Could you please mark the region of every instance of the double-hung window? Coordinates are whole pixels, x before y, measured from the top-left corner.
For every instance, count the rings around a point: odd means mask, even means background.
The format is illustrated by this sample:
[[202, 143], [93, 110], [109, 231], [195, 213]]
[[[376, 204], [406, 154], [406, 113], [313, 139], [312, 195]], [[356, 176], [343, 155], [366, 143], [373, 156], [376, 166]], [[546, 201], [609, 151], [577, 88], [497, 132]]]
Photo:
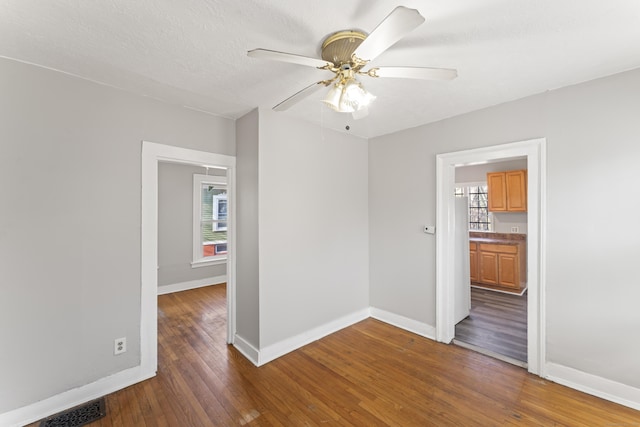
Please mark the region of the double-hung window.
[[227, 182], [226, 177], [194, 174], [193, 179], [193, 256], [192, 267], [208, 266], [226, 262], [227, 256], [227, 233], [228, 213]]

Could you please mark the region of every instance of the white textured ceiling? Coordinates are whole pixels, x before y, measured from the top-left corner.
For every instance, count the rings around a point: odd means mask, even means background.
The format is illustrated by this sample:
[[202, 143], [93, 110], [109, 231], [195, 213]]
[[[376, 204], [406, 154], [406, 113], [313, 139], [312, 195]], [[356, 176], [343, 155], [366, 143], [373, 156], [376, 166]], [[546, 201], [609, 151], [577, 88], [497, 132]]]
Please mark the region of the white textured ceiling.
[[269, 108], [313, 82], [326, 78], [328, 72], [303, 66], [248, 58], [245, 52], [258, 47], [319, 58], [321, 40], [330, 33], [345, 29], [372, 30], [396, 5], [418, 9], [427, 21], [376, 59], [371, 65], [419, 66], [457, 68], [460, 77], [452, 81], [428, 81], [361, 78], [366, 88], [378, 97], [366, 118], [354, 121], [350, 115], [332, 112], [318, 102], [324, 91], [318, 92], [285, 112], [278, 113], [312, 121], [320, 125], [343, 130], [349, 124], [351, 133], [370, 138], [549, 90], [640, 67], [640, 1], [636, 0], [426, 0], [385, 1], [215, 0], [0, 0], [0, 56], [37, 64], [169, 102], [235, 119], [256, 107]]

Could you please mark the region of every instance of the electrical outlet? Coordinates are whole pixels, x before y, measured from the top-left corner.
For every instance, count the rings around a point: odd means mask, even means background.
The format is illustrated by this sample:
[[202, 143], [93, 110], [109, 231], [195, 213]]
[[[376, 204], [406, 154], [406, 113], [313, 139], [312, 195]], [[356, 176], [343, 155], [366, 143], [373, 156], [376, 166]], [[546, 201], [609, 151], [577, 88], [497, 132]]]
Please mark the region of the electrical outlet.
[[114, 355], [118, 355], [126, 352], [126, 337], [122, 337], [124, 338], [119, 338], [114, 340]]
[[519, 228], [518, 226], [515, 226], [511, 227], [511, 232], [513, 233], [517, 233], [519, 232]]

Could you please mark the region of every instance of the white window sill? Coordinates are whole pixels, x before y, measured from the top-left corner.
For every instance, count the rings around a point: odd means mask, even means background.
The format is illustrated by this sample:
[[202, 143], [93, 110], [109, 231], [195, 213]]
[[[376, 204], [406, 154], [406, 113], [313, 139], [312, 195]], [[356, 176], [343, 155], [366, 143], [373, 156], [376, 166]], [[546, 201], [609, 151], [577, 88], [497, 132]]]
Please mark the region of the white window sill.
[[212, 266], [217, 265], [226, 264], [227, 260], [227, 256], [224, 256], [224, 257], [212, 259], [204, 259], [191, 262], [191, 266], [192, 268], [196, 268]]

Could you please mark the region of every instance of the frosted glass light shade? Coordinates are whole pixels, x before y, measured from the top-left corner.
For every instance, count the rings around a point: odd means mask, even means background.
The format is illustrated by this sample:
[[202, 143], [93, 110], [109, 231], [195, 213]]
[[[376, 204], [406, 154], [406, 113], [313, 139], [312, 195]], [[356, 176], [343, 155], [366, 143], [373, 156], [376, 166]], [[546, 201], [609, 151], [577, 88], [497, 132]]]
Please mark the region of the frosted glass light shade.
[[344, 87], [341, 83], [337, 83], [333, 85], [332, 84], [331, 88], [325, 97], [322, 102], [330, 108], [335, 111], [341, 112], [341, 100], [343, 93]]
[[349, 78], [344, 84], [340, 82], [333, 85], [323, 100], [328, 107], [338, 112], [352, 113], [367, 107], [375, 98], [375, 96], [366, 91], [362, 85], [354, 78]]

